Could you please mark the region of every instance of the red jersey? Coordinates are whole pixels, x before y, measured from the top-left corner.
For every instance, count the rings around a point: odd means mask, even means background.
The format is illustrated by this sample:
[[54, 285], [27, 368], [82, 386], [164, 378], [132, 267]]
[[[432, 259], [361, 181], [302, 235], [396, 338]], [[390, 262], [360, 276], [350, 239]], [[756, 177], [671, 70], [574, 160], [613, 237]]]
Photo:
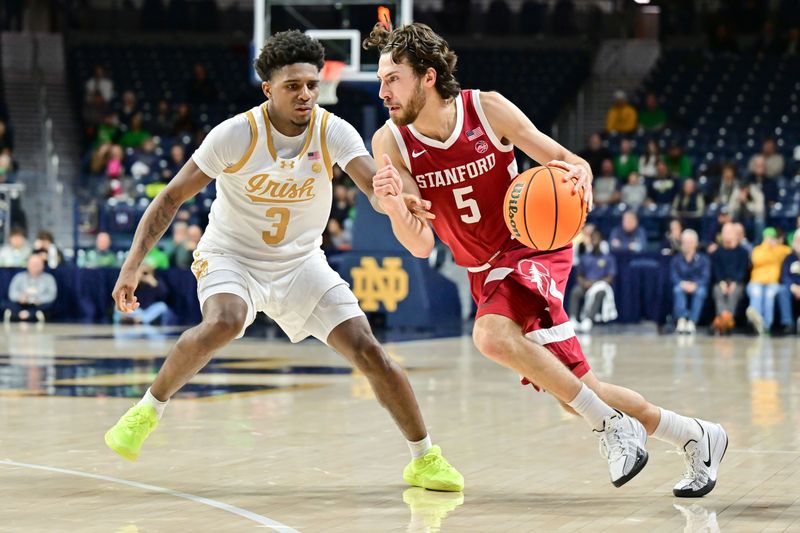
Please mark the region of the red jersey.
[[457, 264], [468, 268], [483, 266], [499, 252], [513, 244], [503, 216], [503, 203], [509, 183], [518, 173], [512, 144], [504, 145], [493, 132], [480, 105], [480, 90], [463, 90], [456, 98], [456, 125], [449, 139], [443, 142], [423, 136], [412, 126], [397, 126], [389, 119], [387, 123], [398, 144], [406, 166], [419, 187], [421, 196], [432, 203], [431, 212], [437, 215], [431, 224], [437, 235], [452, 251]]

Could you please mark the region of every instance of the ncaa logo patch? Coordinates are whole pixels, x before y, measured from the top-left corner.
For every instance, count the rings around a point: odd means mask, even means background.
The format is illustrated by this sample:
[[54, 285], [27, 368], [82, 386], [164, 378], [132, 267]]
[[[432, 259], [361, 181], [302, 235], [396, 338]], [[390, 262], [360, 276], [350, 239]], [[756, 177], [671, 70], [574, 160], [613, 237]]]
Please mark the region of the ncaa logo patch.
[[477, 152], [481, 154], [486, 152], [489, 148], [487, 142], [483, 140], [480, 140], [475, 143], [475, 148]]

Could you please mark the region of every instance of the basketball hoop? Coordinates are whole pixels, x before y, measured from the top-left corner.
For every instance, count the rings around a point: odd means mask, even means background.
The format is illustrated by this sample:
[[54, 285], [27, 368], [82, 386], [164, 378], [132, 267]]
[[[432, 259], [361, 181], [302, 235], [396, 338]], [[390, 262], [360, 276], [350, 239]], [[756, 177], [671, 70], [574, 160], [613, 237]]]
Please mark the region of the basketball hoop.
[[346, 65], [343, 61], [327, 60], [321, 72], [320, 91], [318, 102], [321, 105], [335, 105], [338, 101], [336, 92], [342, 75], [343, 70]]

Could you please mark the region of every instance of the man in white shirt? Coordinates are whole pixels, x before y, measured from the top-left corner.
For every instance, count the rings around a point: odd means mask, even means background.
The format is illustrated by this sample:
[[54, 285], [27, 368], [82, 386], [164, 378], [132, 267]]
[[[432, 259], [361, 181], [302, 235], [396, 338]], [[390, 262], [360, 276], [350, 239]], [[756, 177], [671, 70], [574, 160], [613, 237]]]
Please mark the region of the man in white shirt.
[[[324, 51], [319, 42], [298, 31], [277, 33], [268, 40], [255, 64], [267, 102], [215, 127], [189, 161], [153, 201], [142, 218], [113, 293], [118, 311], [131, 312], [139, 306], [134, 294], [137, 268], [171, 223], [180, 205], [216, 179], [217, 197], [212, 206], [207, 229], [195, 251], [192, 269], [196, 276], [203, 319], [199, 325], [184, 332], [170, 352], [151, 387], [139, 403], [128, 411], [106, 434], [106, 445], [126, 459], [135, 460], [146, 437], [156, 427], [168, 400], [208, 362], [215, 351], [242, 335], [259, 310], [271, 316], [295, 343], [311, 335], [335, 349], [366, 375], [380, 403], [387, 408], [407, 439], [413, 458], [402, 474], [408, 484], [436, 490], [461, 491], [464, 478], [442, 457], [440, 447], [432, 445], [412, 390], [401, 368], [387, 356], [373, 335], [358, 302], [341, 277], [329, 267], [319, 246], [331, 209], [333, 164], [340, 164], [363, 191], [372, 198], [372, 180], [377, 168], [353, 126], [315, 105], [319, 94], [319, 72], [324, 63]], [[408, 216], [423, 206], [420, 200], [410, 199]]]

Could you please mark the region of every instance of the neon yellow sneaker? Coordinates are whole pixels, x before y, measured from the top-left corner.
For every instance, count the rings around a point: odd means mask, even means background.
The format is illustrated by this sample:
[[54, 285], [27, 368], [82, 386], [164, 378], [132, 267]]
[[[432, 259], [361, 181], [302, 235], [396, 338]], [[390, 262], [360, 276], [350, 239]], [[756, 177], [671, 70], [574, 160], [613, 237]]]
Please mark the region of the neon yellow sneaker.
[[435, 445], [430, 448], [424, 456], [412, 460], [404, 469], [403, 478], [410, 485], [432, 490], [454, 492], [463, 491], [464, 478], [442, 455], [440, 447]]
[[426, 531], [432, 533], [439, 532], [448, 513], [464, 503], [464, 494], [456, 492], [435, 492], [416, 487], [406, 489], [403, 493], [403, 500], [409, 507], [411, 518], [407, 531]]
[[158, 418], [155, 408], [149, 405], [134, 405], [123, 415], [113, 427], [106, 432], [105, 441], [108, 447], [123, 458], [133, 462], [138, 458], [141, 447], [145, 439], [158, 426]]

